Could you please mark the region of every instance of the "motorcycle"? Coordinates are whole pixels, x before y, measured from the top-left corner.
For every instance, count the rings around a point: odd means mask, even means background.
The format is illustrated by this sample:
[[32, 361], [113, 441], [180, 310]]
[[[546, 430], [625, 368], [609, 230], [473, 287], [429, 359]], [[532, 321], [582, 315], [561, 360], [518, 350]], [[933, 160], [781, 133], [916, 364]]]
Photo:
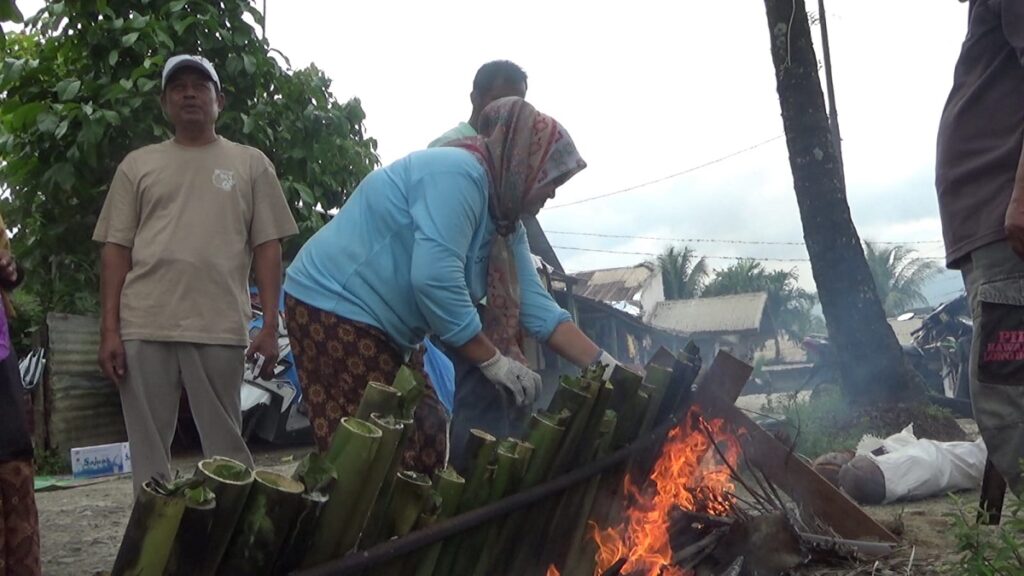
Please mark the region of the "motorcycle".
[[[970, 316], [970, 310], [966, 295], [939, 305], [922, 320], [922, 324], [911, 333], [914, 342], [902, 346], [904, 358], [926, 384], [931, 402], [951, 409], [958, 414], [970, 417], [971, 413], [969, 389], [969, 356], [973, 331]], [[834, 346], [827, 337], [811, 336], [800, 342], [814, 368], [800, 388], [814, 390], [823, 384], [838, 384], [840, 380], [838, 360]], [[913, 312], [896, 318], [905, 321], [914, 318]]]
[[[241, 387], [242, 429], [243, 436], [247, 441], [257, 437], [267, 442], [278, 444], [288, 444], [307, 443], [312, 441], [311, 427], [302, 402], [303, 395], [289, 341], [283, 312], [279, 312], [278, 327], [278, 343], [279, 357], [274, 367], [273, 376], [267, 381], [258, 376], [262, 368], [262, 362], [246, 362], [245, 370]], [[263, 327], [263, 314], [256, 288], [251, 288], [250, 295], [252, 302], [253, 318], [249, 326], [250, 339], [255, 337]], [[283, 309], [283, 297], [278, 309]]]

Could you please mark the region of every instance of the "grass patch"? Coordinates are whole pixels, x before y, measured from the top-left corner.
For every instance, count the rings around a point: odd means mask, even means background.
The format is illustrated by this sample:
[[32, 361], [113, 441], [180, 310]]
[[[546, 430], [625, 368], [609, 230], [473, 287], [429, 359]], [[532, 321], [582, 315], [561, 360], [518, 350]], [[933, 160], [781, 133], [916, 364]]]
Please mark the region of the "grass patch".
[[971, 576], [1007, 576], [1024, 574], [1024, 503], [1010, 495], [1011, 500], [1005, 509], [1000, 526], [985, 526], [977, 524], [976, 519], [979, 508], [966, 506], [960, 497], [953, 495], [952, 497], [957, 506], [957, 511], [951, 515], [952, 526], [956, 536], [958, 557], [952, 567], [956, 574]]
[[854, 449], [863, 435], [870, 434], [880, 438], [885, 438], [902, 430], [913, 422], [915, 436], [940, 441], [966, 441], [966, 436], [949, 410], [926, 403], [865, 406], [855, 406], [846, 400], [838, 387], [821, 387], [807, 400], [802, 400], [794, 394], [785, 394], [781, 398], [770, 396], [764, 408], [767, 412], [784, 415], [787, 428], [787, 435], [800, 454], [812, 459], [826, 453]]
[[36, 475], [41, 476], [53, 476], [68, 475], [72, 472], [69, 460], [65, 458], [61, 451], [53, 449], [37, 450], [35, 456]]
[[767, 411], [784, 415], [788, 430], [788, 436], [795, 444], [797, 452], [811, 459], [832, 452], [854, 449], [863, 435], [872, 431], [870, 425], [865, 422], [857, 422], [853, 415], [854, 411], [836, 388], [821, 388], [807, 401], [800, 400], [796, 395], [786, 395], [781, 399], [769, 399], [765, 407]]

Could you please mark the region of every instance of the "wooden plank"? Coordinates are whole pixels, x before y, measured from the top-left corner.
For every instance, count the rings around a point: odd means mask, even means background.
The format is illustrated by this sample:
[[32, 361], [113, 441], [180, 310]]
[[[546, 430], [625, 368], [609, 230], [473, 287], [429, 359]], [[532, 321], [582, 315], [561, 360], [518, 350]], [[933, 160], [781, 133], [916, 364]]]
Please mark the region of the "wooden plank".
[[729, 404], [734, 404], [751, 375], [753, 371], [753, 367], [745, 363], [726, 352], [720, 350], [711, 365], [698, 379], [696, 402], [709, 394], [713, 394]]
[[776, 486], [784, 492], [802, 508], [832, 528], [839, 537], [852, 540], [871, 540], [894, 543], [898, 541], [891, 533], [865, 513], [856, 503], [837, 489], [796, 456], [794, 452], [785, 446], [763, 429], [735, 406], [733, 401], [728, 401], [710, 388], [702, 388], [698, 394], [697, 402], [701, 407], [706, 418], [723, 418], [737, 428], [745, 430], [746, 434], [741, 435], [745, 456]]

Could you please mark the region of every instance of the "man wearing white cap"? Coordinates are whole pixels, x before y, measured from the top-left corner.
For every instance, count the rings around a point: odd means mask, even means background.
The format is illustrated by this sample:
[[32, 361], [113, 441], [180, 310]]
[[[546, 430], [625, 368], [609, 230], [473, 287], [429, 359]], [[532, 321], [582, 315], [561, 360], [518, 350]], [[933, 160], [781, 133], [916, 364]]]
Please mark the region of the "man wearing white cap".
[[[186, 391], [205, 455], [231, 457], [251, 466], [251, 457], [240, 434], [240, 392], [245, 356], [263, 355], [266, 372], [277, 361], [277, 315], [281, 276], [281, 239], [298, 232], [270, 160], [258, 150], [218, 137], [214, 126], [224, 103], [219, 77], [210, 61], [198, 56], [180, 55], [170, 58], [163, 69], [161, 105], [174, 130], [174, 139], [134, 150], [118, 166], [92, 239], [103, 244], [101, 260], [101, 343], [99, 361], [104, 373], [118, 385], [129, 438], [136, 491], [150, 477], [168, 477], [170, 453], [182, 385]], [[251, 314], [247, 283], [252, 264], [264, 311], [264, 327], [249, 346], [246, 324]]]

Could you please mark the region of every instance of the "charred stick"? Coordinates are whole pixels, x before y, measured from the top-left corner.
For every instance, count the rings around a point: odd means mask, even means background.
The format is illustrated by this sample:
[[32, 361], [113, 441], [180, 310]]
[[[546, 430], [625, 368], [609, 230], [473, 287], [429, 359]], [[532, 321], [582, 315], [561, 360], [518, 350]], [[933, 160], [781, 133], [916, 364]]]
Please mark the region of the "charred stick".
[[618, 560], [602, 573], [601, 576], [619, 576], [621, 572], [628, 560], [626, 556]]
[[[718, 445], [710, 428], [704, 420], [700, 419], [699, 421], [702, 431], [708, 438], [712, 446], [719, 457], [728, 468], [733, 479], [742, 485], [752, 497], [760, 502], [763, 498], [744, 481], [733, 466], [728, 460]], [[765, 502], [761, 502], [761, 507], [762, 511], [767, 511], [773, 509], [773, 506], [764, 507]]]
[[677, 566], [681, 566], [686, 569], [690, 569], [701, 561], [713, 550], [719, 539], [724, 536], [728, 529], [723, 527], [715, 530], [697, 542], [678, 551], [673, 554], [671, 563]]
[[772, 508], [780, 511], [785, 509], [784, 504], [778, 500], [778, 495], [766, 485], [767, 479], [762, 477], [759, 470], [744, 454], [744, 458], [751, 476], [761, 491], [760, 496], [772, 506]]
[[[746, 505], [752, 509], [762, 514], [770, 514], [772, 511], [765, 508], [762, 504], [752, 501], [746, 499], [740, 496], [734, 492], [726, 492], [727, 495]], [[737, 508], [734, 510], [739, 511], [739, 509]]]

